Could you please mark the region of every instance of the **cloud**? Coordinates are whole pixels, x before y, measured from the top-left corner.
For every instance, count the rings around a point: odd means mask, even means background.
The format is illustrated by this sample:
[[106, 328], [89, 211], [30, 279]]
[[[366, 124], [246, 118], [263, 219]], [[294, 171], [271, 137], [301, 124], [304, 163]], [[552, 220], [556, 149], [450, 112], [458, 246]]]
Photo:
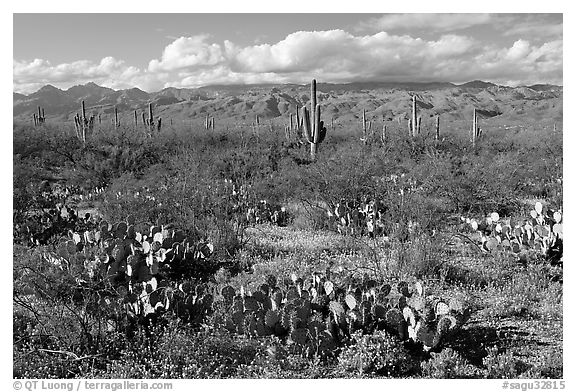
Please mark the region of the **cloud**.
[[187, 67], [202, 66], [202, 67], [215, 66], [224, 60], [222, 49], [219, 44], [211, 44], [207, 43], [208, 35], [200, 35], [191, 37], [180, 37], [168, 45], [164, 50], [160, 60], [151, 60], [147, 69], [152, 72], [161, 71], [171, 71]]
[[519, 15], [502, 15], [498, 18], [503, 22], [494, 24], [496, 29], [501, 31], [504, 36], [509, 37], [529, 39], [536, 41], [541, 41], [553, 39], [561, 39], [563, 34], [563, 18], [562, 14], [521, 14]]
[[485, 78], [513, 85], [518, 84], [551, 83], [562, 84], [563, 72], [562, 66], [563, 62], [563, 40], [557, 40], [538, 45], [533, 45], [529, 42], [524, 40], [518, 40], [509, 48], [498, 49], [494, 48], [484, 51], [476, 57], [475, 62], [479, 65], [472, 70]]
[[342, 30], [300, 31], [290, 34], [278, 42], [254, 45], [238, 45], [230, 41], [214, 42], [206, 35], [178, 38], [165, 47], [160, 57], [150, 61], [147, 69], [140, 69], [108, 56], [97, 63], [85, 60], [55, 65], [46, 60], [14, 61], [14, 90], [20, 92], [30, 92], [48, 83], [63, 87], [90, 81], [113, 88], [138, 87], [147, 91], [156, 91], [164, 87], [196, 87], [213, 84], [273, 83], [305, 83], [313, 77], [323, 82], [380, 81], [442, 81], [463, 82], [478, 79], [500, 83], [562, 83], [563, 42], [561, 38], [544, 42], [519, 39], [505, 46], [493, 40], [489, 43], [466, 35], [445, 34], [433, 39], [416, 38], [409, 35], [397, 35], [381, 31], [373, 34], [358, 35]]
[[491, 22], [492, 18], [490, 14], [466, 13], [451, 14], [447, 13], [440, 14], [432, 13], [409, 13], [407, 14], [388, 14], [362, 22], [357, 26], [358, 30], [408, 31], [416, 29], [426, 30], [428, 32], [444, 32], [460, 30], [479, 25], [484, 25]]
[[112, 57], [104, 57], [101, 61], [96, 63], [88, 60], [80, 60], [75, 62], [52, 65], [49, 61], [41, 59], [35, 59], [30, 62], [13, 60], [13, 76], [14, 86], [16, 90], [30, 92], [46, 84], [52, 84], [64, 87], [69, 87], [76, 84], [85, 83], [92, 81], [107, 87], [113, 87], [126, 86], [141, 74], [140, 69], [127, 65], [124, 61], [116, 59]]

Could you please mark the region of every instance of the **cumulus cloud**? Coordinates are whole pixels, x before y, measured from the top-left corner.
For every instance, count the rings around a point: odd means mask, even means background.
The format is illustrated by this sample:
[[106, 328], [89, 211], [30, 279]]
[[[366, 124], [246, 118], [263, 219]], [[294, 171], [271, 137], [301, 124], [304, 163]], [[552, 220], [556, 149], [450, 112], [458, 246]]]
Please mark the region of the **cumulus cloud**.
[[75, 62], [52, 65], [49, 61], [41, 59], [35, 59], [29, 62], [14, 60], [13, 65], [13, 77], [15, 90], [20, 91], [32, 91], [46, 84], [52, 84], [64, 87], [69, 87], [76, 84], [85, 83], [92, 81], [107, 87], [113, 87], [126, 86], [141, 74], [140, 69], [127, 65], [124, 61], [116, 59], [112, 57], [105, 57], [99, 62], [94, 62], [86, 60], [80, 60]]
[[224, 60], [221, 46], [214, 43], [207, 43], [208, 35], [200, 35], [191, 37], [180, 37], [166, 47], [160, 60], [153, 59], [149, 64], [148, 70], [152, 72], [161, 71], [170, 71], [190, 67], [204, 67], [215, 66]]
[[506, 46], [485, 42], [467, 35], [445, 34], [433, 39], [418, 38], [408, 35], [397, 35], [382, 31], [366, 35], [356, 35], [343, 30], [324, 31], [297, 31], [275, 43], [238, 45], [230, 41], [214, 42], [206, 35], [178, 38], [165, 47], [160, 57], [150, 61], [147, 68], [142, 70], [110, 56], [94, 63], [86, 60], [54, 65], [46, 60], [14, 61], [14, 90], [21, 92], [30, 92], [48, 83], [63, 87], [90, 81], [113, 88], [139, 87], [147, 91], [156, 91], [164, 87], [197, 87], [210, 84], [303, 83], [314, 77], [323, 82], [381, 81], [443, 81], [462, 82], [479, 79], [500, 83], [562, 83], [562, 38], [540, 43], [522, 38]]

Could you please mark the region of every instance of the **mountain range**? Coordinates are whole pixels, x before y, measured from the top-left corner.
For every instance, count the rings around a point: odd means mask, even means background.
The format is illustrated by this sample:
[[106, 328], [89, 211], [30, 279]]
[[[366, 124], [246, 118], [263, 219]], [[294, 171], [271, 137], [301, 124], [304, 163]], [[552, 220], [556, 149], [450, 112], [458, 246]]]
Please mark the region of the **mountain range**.
[[[88, 113], [109, 116], [117, 109], [121, 117], [132, 119], [135, 111], [147, 110], [148, 104], [152, 103], [157, 116], [184, 121], [191, 119], [202, 119], [208, 114], [219, 119], [252, 121], [256, 115], [265, 120], [288, 115], [309, 102], [310, 85], [284, 84], [237, 85], [218, 85], [195, 88], [166, 88], [158, 92], [148, 93], [137, 88], [114, 90], [91, 82], [64, 90], [48, 85], [29, 95], [13, 93], [13, 120], [29, 121], [39, 106], [44, 108], [47, 118], [69, 122], [79, 110], [81, 101], [85, 101]], [[412, 83], [362, 82], [346, 84], [318, 83], [318, 101], [322, 106], [323, 117], [344, 120], [356, 120], [364, 109], [369, 116], [392, 120], [400, 117], [405, 118], [411, 109], [411, 95], [417, 95], [421, 115], [426, 116], [445, 114], [450, 118], [465, 118], [473, 106], [489, 117], [499, 116], [512, 117], [525, 116], [529, 119], [562, 118], [563, 86], [543, 84], [517, 87], [503, 86], [477, 80], [458, 85], [446, 82]]]

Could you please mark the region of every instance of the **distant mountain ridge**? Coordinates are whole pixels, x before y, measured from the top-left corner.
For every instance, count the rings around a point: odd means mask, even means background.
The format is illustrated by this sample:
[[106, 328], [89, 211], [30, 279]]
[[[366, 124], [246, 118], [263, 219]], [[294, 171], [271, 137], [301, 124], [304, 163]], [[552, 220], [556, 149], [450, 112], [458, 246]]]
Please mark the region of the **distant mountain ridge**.
[[[287, 84], [215, 85], [196, 88], [180, 88], [170, 87], [151, 93], [135, 88], [116, 90], [91, 83], [78, 85], [62, 90], [49, 84], [28, 95], [13, 92], [13, 113], [15, 119], [29, 119], [39, 106], [45, 109], [47, 116], [68, 121], [77, 113], [82, 100], [90, 113], [110, 114], [117, 108], [119, 112], [133, 116], [133, 110], [145, 110], [149, 102], [153, 104], [157, 113], [165, 117], [185, 119], [201, 117], [210, 114], [220, 118], [243, 119], [258, 115], [262, 118], [272, 118], [284, 115], [307, 103], [309, 94], [309, 85]], [[451, 113], [455, 115], [472, 104], [487, 112], [496, 114], [510, 112], [527, 105], [544, 110], [552, 109], [561, 112], [563, 87], [545, 84], [538, 84], [530, 86], [510, 87], [477, 80], [461, 84], [446, 82], [357, 82], [346, 84], [318, 83], [319, 100], [324, 106], [323, 112], [335, 118], [357, 117], [357, 112], [365, 109], [375, 115], [393, 118], [404, 115], [409, 108], [410, 95], [417, 94], [423, 114]]]

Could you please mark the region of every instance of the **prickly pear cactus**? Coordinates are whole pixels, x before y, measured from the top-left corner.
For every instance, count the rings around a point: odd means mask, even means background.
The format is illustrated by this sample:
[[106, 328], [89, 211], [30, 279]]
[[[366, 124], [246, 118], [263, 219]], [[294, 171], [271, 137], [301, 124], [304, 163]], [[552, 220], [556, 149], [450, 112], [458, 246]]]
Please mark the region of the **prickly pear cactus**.
[[563, 258], [563, 218], [562, 211], [548, 208], [540, 202], [536, 202], [533, 210], [530, 211], [530, 218], [514, 222], [509, 218], [503, 218], [495, 212], [480, 220], [462, 217], [461, 221], [480, 238], [479, 245], [483, 251], [488, 252], [503, 251], [515, 253], [520, 259], [525, 258], [528, 253], [540, 254], [553, 264], [562, 264]]

